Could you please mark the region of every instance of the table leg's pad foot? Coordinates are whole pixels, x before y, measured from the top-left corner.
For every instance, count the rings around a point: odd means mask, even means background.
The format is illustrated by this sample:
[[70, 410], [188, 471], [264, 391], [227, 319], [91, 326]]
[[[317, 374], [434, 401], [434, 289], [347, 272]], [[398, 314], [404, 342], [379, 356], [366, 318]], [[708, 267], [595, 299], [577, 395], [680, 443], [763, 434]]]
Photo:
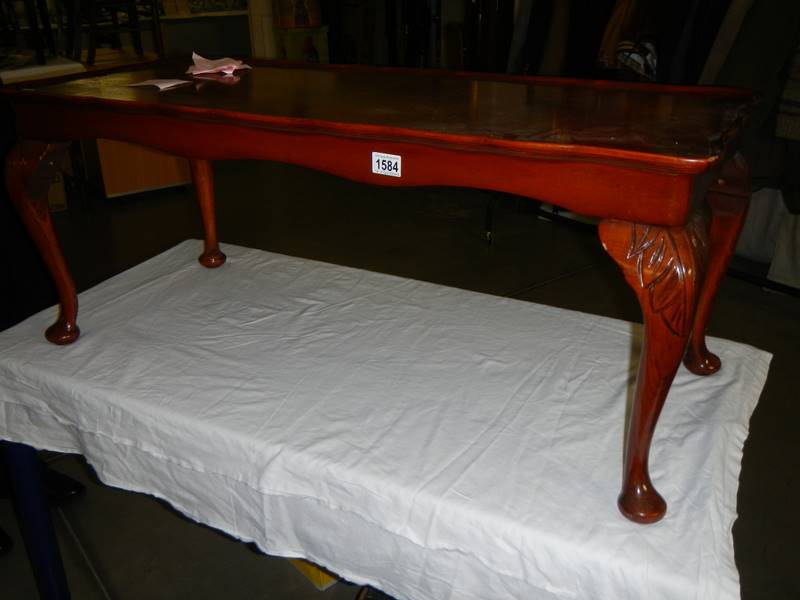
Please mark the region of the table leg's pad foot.
[[651, 485], [642, 484], [623, 491], [618, 499], [618, 507], [621, 513], [627, 518], [635, 522], [645, 524], [657, 522], [663, 517], [666, 512], [666, 502]]
[[57, 345], [67, 345], [76, 341], [80, 334], [80, 330], [76, 324], [65, 320], [59, 319], [45, 331], [45, 338], [50, 342]]
[[208, 268], [217, 268], [226, 262], [226, 255], [219, 250], [214, 250], [205, 252], [199, 256], [198, 261], [204, 266]]
[[710, 375], [719, 371], [721, 364], [720, 358], [707, 350], [700, 353], [694, 351], [690, 348], [684, 358], [684, 364], [689, 371], [697, 375], [704, 376]]

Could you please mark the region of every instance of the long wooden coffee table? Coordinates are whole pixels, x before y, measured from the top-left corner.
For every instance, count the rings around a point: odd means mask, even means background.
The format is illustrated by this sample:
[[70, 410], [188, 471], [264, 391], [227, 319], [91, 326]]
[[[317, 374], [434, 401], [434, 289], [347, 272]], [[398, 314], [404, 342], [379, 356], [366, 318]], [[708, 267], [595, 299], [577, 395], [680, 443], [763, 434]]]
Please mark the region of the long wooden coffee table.
[[650, 481], [648, 466], [650, 443], [660, 412], [682, 358], [689, 371], [706, 376], [720, 369], [720, 360], [705, 347], [705, 330], [713, 300], [742, 226], [750, 193], [749, 171], [735, 144], [754, 99], [748, 92], [733, 89], [699, 88], [358, 67], [308, 67], [262, 64], [238, 73], [239, 82], [198, 81], [163, 92], [128, 85], [146, 79], [185, 77], [175, 65], [76, 80], [29, 89], [2, 90], [15, 109], [18, 140], [6, 160], [6, 182], [14, 204], [32, 236], [58, 288], [61, 315], [45, 334], [55, 344], [71, 344], [79, 338], [76, 290], [53, 229], [47, 208], [47, 192], [69, 140], [104, 138], [141, 144], [190, 159], [205, 231], [205, 246], [199, 262], [212, 269], [226, 262], [216, 239], [212, 160], [252, 158], [302, 165], [365, 183], [396, 186], [449, 185], [503, 191], [542, 200], [600, 219], [599, 238], [637, 295], [644, 316], [645, 336], [633, 406], [630, 410], [619, 508], [626, 517], [643, 524], [659, 520], [667, 506]]

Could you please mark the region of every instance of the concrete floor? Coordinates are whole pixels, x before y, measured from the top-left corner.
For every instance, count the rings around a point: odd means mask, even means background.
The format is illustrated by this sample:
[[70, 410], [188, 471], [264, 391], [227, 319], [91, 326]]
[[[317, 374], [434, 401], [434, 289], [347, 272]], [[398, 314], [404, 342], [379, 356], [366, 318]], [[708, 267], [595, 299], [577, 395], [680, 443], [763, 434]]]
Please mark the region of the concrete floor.
[[[615, 266], [600, 247], [594, 231], [541, 220], [516, 199], [502, 198], [496, 209], [493, 246], [482, 239], [483, 214], [489, 195], [478, 190], [373, 188], [292, 167], [266, 163], [232, 162], [217, 164], [218, 224], [221, 241], [373, 270], [629, 320], [640, 320], [637, 303]], [[158, 500], [98, 485], [78, 457], [50, 456], [51, 465], [87, 483], [86, 497], [53, 511], [73, 593], [75, 599], [210, 598], [328, 599], [353, 598], [357, 588], [342, 583], [319, 593], [285, 560], [258, 554], [249, 547], [215, 531], [187, 521]], [[800, 415], [795, 369], [800, 365], [800, 301], [726, 277], [710, 325], [710, 334], [754, 345], [774, 354], [769, 378], [751, 422], [751, 432], [745, 448], [734, 536], [743, 600], [800, 598], [799, 558], [800, 514], [796, 507], [800, 483], [800, 438], [796, 433]], [[109, 202], [108, 208], [56, 216], [57, 227], [80, 290], [189, 238], [202, 236], [192, 189], [177, 188]], [[0, 560], [0, 598], [17, 599], [37, 597], [23, 549], [21, 544]], [[0, 499], [0, 523], [19, 543], [19, 536], [8, 500]]]

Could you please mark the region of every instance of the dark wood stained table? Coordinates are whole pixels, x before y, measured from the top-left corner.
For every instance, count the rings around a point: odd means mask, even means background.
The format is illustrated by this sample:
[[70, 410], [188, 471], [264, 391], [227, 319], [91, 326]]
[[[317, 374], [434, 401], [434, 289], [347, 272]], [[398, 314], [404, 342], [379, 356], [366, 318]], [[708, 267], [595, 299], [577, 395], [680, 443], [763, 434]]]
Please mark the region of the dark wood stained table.
[[[128, 84], [148, 79], [182, 77], [183, 70], [169, 65], [24, 89], [2, 90], [14, 107], [19, 139], [6, 160], [6, 182], [13, 201], [47, 265], [59, 292], [61, 314], [45, 335], [54, 344], [70, 344], [78, 338], [76, 290], [52, 227], [47, 206], [47, 191], [68, 141], [87, 138], [105, 138], [141, 144], [190, 159], [206, 236], [200, 263], [215, 268], [226, 260], [217, 243], [211, 160], [251, 158], [293, 163], [366, 183], [397, 186], [452, 185], [509, 192], [559, 205], [577, 213], [600, 218], [599, 235], [605, 249], [619, 265], [642, 305], [645, 333], [633, 406], [629, 417], [619, 509], [627, 518], [645, 524], [662, 518], [667, 505], [651, 483], [648, 468], [649, 449], [656, 422], [681, 359], [691, 372], [707, 376], [720, 369], [720, 360], [706, 348], [704, 332], [715, 295], [743, 223], [750, 192], [749, 168], [736, 150], [736, 141], [754, 99], [747, 91], [718, 88], [699, 88], [358, 67], [302, 67], [267, 63], [239, 73], [241, 80], [233, 85], [204, 81], [162, 92]], [[386, 174], [373, 173], [374, 167], [385, 167]]]

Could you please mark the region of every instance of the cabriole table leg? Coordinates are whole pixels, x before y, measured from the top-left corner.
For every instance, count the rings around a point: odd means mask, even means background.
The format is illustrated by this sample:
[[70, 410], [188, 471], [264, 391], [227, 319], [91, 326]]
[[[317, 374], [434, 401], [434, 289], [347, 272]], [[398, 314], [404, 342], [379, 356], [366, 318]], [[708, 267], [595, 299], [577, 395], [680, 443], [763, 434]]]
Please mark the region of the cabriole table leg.
[[217, 238], [213, 171], [211, 161], [199, 159], [189, 159], [193, 181], [195, 186], [205, 234], [204, 241], [204, 251], [198, 259], [201, 264], [208, 268], [215, 268], [221, 266], [226, 260], [226, 255], [220, 251]]
[[622, 490], [617, 505], [624, 516], [638, 523], [651, 523], [663, 518], [667, 504], [655, 489], [650, 479], [648, 464], [650, 446], [657, 421], [674, 377], [685, 351], [693, 320], [698, 287], [702, 280], [702, 272], [705, 260], [705, 228], [699, 216], [684, 227], [660, 227], [610, 220], [600, 222], [599, 233], [604, 248], [619, 265], [638, 298], [644, 318], [644, 336], [635, 393], [627, 427]]
[[68, 148], [66, 143], [50, 144], [44, 142], [20, 141], [12, 149], [6, 159], [5, 170], [5, 180], [11, 200], [33, 240], [56, 286], [60, 302], [60, 311], [57, 321], [46, 330], [45, 335], [50, 342], [61, 345], [73, 343], [80, 334], [77, 324], [78, 301], [75, 287], [53, 228], [48, 205], [47, 194]]
[[710, 375], [719, 370], [722, 363], [717, 356], [708, 350], [705, 341], [705, 334], [712, 305], [722, 279], [735, 249], [736, 243], [744, 223], [750, 196], [750, 176], [747, 164], [743, 157], [737, 155], [723, 170], [722, 176], [716, 180], [707, 193], [707, 199], [711, 212], [711, 218], [709, 234], [709, 258], [703, 284], [700, 291], [692, 333], [684, 360], [685, 368], [698, 375]]

